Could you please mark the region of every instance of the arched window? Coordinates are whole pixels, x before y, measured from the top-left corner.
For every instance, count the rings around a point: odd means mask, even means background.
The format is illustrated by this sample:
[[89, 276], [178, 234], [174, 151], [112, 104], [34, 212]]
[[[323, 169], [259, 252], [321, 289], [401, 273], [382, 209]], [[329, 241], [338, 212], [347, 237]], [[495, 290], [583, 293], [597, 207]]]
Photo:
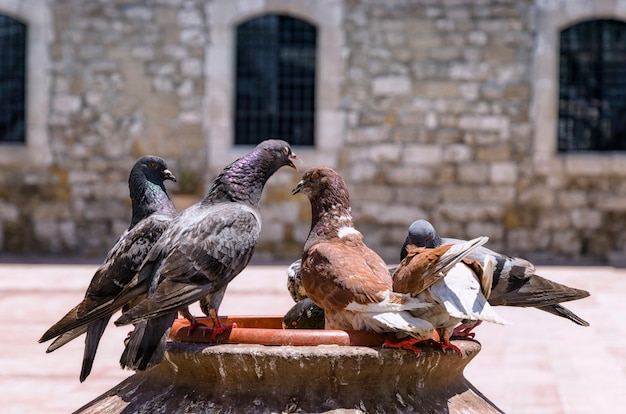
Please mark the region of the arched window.
[[558, 152], [589, 151], [607, 151], [626, 150], [626, 22], [609, 19], [600, 19], [581, 22], [562, 30], [560, 34], [559, 89], [558, 124]]
[[15, 19], [4, 15], [0, 15], [0, 143], [25, 143], [26, 117], [25, 111], [26, 105], [26, 43], [27, 29], [26, 25]]
[[294, 145], [314, 145], [315, 121], [316, 38], [318, 33], [316, 27], [300, 19], [280, 14], [268, 14], [244, 22], [236, 28], [235, 141], [236, 145], [255, 145], [264, 139], [273, 138], [283, 139]]

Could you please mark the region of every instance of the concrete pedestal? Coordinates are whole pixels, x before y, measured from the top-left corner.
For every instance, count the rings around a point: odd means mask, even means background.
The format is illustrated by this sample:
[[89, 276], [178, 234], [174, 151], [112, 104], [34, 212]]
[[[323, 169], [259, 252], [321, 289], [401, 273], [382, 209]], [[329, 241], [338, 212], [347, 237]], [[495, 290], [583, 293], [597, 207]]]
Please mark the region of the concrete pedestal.
[[173, 342], [169, 344], [165, 361], [149, 371], [137, 373], [75, 412], [78, 413], [250, 413], [291, 412], [393, 413], [404, 412], [427, 413], [497, 413], [502, 412], [477, 391], [463, 376], [463, 369], [480, 350], [480, 343], [471, 340], [453, 341], [462, 351], [462, 355], [425, 346], [419, 356], [410, 351], [361, 346], [321, 345], [313, 346], [276, 346], [245, 344], [212, 344]]

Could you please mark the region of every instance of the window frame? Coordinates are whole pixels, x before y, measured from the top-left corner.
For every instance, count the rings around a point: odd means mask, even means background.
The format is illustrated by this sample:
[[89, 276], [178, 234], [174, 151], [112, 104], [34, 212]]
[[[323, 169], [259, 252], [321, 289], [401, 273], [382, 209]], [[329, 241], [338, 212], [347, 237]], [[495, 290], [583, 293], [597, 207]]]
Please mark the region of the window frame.
[[323, 3], [315, 2], [294, 2], [290, 0], [274, 0], [271, 5], [260, 2], [243, 2], [231, 7], [221, 2], [213, 2], [208, 5], [208, 24], [210, 41], [206, 48], [206, 65], [205, 69], [206, 81], [203, 123], [209, 168], [214, 172], [220, 171], [226, 160], [231, 160], [245, 155], [253, 146], [234, 145], [234, 75], [234, 51], [235, 29], [239, 23], [259, 15], [271, 13], [286, 13], [314, 24], [318, 28], [315, 100], [315, 147], [296, 146], [297, 155], [307, 164], [321, 164], [336, 167], [341, 146], [345, 140], [347, 115], [341, 106], [341, 93], [340, 88], [343, 83], [345, 74], [345, 55], [343, 51], [345, 44], [345, 35], [342, 27], [343, 17], [343, 0], [327, 0]]
[[531, 114], [534, 126], [534, 140], [533, 162], [536, 170], [541, 173], [546, 173], [555, 168], [563, 168], [568, 174], [583, 175], [596, 175], [603, 171], [623, 171], [626, 154], [622, 152], [610, 152], [582, 151], [559, 153], [557, 149], [559, 34], [562, 29], [581, 21], [597, 18], [611, 18], [626, 21], [626, 9], [611, 1], [599, 0], [591, 2], [584, 0], [571, 0], [566, 2], [548, 1], [536, 5], [535, 22], [536, 36], [533, 57], [532, 82], [533, 94], [531, 105]]
[[[309, 21], [284, 13], [266, 13], [241, 22], [235, 27], [235, 66], [233, 75], [235, 79], [234, 123], [235, 145], [248, 145], [252, 142], [259, 142], [267, 137], [280, 138], [306, 146], [315, 146], [315, 84], [317, 68], [317, 27]], [[281, 72], [283, 61], [280, 56], [288, 46], [282, 43], [280, 39], [285, 35], [284, 31], [289, 24], [296, 24], [311, 32], [312, 42], [298, 45], [305, 49], [313, 49], [313, 74], [308, 74], [300, 68], [298, 75]], [[262, 19], [273, 19], [277, 21], [273, 42], [265, 42], [261, 55], [257, 54], [260, 48], [257, 36], [250, 39], [243, 36], [250, 30], [255, 31], [254, 26]], [[257, 67], [266, 62], [264, 67], [274, 74], [267, 77], [269, 84], [259, 85], [268, 87], [266, 93], [270, 92], [271, 96], [254, 93], [246, 94], [242, 83], [253, 81], [259, 87], [258, 78], [249, 67]], [[293, 128], [299, 125], [308, 128], [310, 132], [301, 137], [289, 132], [277, 132]], [[304, 97], [292, 108], [288, 108], [287, 95], [301, 93]], [[254, 130], [259, 124], [269, 131], [258, 131], [260, 135], [248, 136], [248, 124]], [[256, 104], [252, 109], [239, 100], [247, 95], [256, 95], [256, 99], [252, 98], [244, 103]], [[276, 108], [275, 114], [271, 114], [267, 107], [268, 97], [272, 102], [271, 106]], [[251, 65], [238, 61], [246, 56], [250, 59]], [[257, 48], [252, 52], [248, 51], [245, 46]], [[288, 67], [290, 72], [295, 66], [291, 63]], [[280, 86], [285, 83], [289, 84], [285, 89]], [[249, 44], [239, 44], [243, 40]], [[295, 112], [291, 116], [286, 112]], [[254, 123], [255, 113], [257, 119]]]
[[48, 4], [43, 5], [39, 0], [24, 0], [17, 2], [11, 2], [0, 6], [0, 13], [7, 15], [27, 24], [26, 68], [26, 132], [25, 143], [0, 143], [0, 167], [13, 167], [35, 165], [42, 167], [50, 165], [52, 160], [47, 127], [50, 101], [51, 69], [49, 49], [53, 35], [53, 25], [50, 8]]
[[[19, 27], [20, 33], [19, 39], [24, 43], [17, 45], [7, 54], [21, 57], [20, 61], [15, 58], [10, 62], [21, 67], [20, 73], [12, 67], [7, 69], [11, 72], [7, 74], [13, 79], [6, 82], [13, 84], [13, 89], [16, 89], [11, 93], [6, 97], [16, 98], [18, 93], [22, 102], [12, 102], [4, 108], [3, 114], [17, 115], [19, 118], [18, 122], [22, 123], [19, 139], [14, 139], [4, 140], [2, 134], [0, 134], [0, 145], [26, 145], [27, 139], [27, 106], [26, 93], [27, 87], [26, 83], [27, 65], [27, 50], [28, 32], [29, 28], [27, 23], [11, 15], [5, 14], [0, 12], [0, 18], [9, 20], [15, 29]], [[20, 91], [14, 86], [19, 81]], [[15, 128], [15, 122], [6, 124]], [[18, 34], [14, 36], [18, 39]], [[10, 107], [20, 107], [14, 109]], [[19, 46], [20, 50], [16, 50]], [[7, 53], [6, 49], [3, 53]]]
[[[626, 151], [626, 136], [622, 145], [608, 134], [614, 135], [617, 127], [615, 124], [617, 113], [610, 107], [617, 102], [621, 102], [622, 113], [626, 110], [623, 102], [626, 102], [626, 85], [618, 85], [620, 100], [610, 99], [614, 95], [616, 79], [611, 80], [611, 70], [623, 65], [617, 64], [607, 57], [605, 41], [595, 47], [590, 47], [591, 38], [587, 38], [576, 48], [572, 47], [571, 40], [565, 46], [563, 42], [564, 38], [580, 38], [591, 32], [593, 39], [604, 38], [605, 31], [619, 27], [622, 47], [619, 51], [620, 55], [612, 55], [613, 59], [617, 56], [621, 56], [620, 63], [626, 62], [626, 49], [623, 45], [626, 38], [626, 21], [613, 18], [596, 18], [580, 21], [559, 30], [559, 60], [557, 128], [557, 149], [559, 153], [570, 153], [582, 151], [601, 152]], [[599, 79], [599, 88], [595, 88], [586, 80], [591, 78], [587, 64], [581, 64], [584, 54], [591, 55], [587, 58], [594, 67], [593, 79]], [[595, 131], [586, 144], [581, 134], [585, 131]], [[577, 70], [583, 74], [576, 75]], [[572, 124], [576, 126], [572, 132]]]

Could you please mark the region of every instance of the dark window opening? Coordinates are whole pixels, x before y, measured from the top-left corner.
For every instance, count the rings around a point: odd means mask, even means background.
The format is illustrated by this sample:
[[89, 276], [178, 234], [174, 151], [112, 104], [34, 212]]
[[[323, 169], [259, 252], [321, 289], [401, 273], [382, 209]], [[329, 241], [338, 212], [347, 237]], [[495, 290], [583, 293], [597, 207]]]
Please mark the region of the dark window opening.
[[236, 36], [235, 145], [255, 145], [264, 139], [273, 138], [283, 139], [294, 145], [314, 145], [316, 56], [316, 44], [317, 30], [314, 26], [302, 20], [285, 15], [273, 15], [263, 16], [246, 21], [237, 27]]
[[617, 20], [599, 19], [584, 22], [571, 26], [560, 33], [558, 148], [559, 152], [590, 151], [626, 151], [626, 23]]
[[25, 143], [26, 129], [25, 125], [26, 117], [26, 44], [27, 28], [25, 24], [8, 16], [0, 15], [0, 143]]

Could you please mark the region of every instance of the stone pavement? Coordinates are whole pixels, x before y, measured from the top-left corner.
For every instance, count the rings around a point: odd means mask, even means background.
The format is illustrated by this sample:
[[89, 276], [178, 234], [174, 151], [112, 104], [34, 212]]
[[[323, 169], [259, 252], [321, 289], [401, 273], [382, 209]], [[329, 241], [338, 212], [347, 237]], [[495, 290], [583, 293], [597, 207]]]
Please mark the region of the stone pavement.
[[[626, 327], [622, 319], [626, 316], [626, 270], [609, 267], [539, 267], [539, 274], [556, 281], [591, 291], [592, 297], [568, 304], [572, 310], [591, 323], [589, 328], [580, 327], [565, 320], [534, 309], [497, 308], [500, 314], [513, 323], [509, 326], [482, 325], [477, 330], [477, 338], [484, 348], [466, 370], [466, 377], [484, 394], [507, 413], [548, 413], [569, 414], [623, 411], [626, 406]], [[132, 373], [119, 368], [118, 361], [128, 329], [110, 326], [104, 334], [90, 377], [82, 384], [78, 381], [83, 345], [82, 340], [77, 340], [50, 354], [45, 354], [46, 344], [38, 344], [37, 340], [45, 330], [81, 299], [95, 269], [96, 264], [25, 264], [17, 263], [0, 263], [0, 313], [7, 319], [0, 329], [0, 413], [69, 413], [106, 391]], [[280, 315], [292, 306], [292, 301], [285, 288], [285, 265], [255, 265], [248, 268], [230, 285], [222, 306], [221, 315]]]

